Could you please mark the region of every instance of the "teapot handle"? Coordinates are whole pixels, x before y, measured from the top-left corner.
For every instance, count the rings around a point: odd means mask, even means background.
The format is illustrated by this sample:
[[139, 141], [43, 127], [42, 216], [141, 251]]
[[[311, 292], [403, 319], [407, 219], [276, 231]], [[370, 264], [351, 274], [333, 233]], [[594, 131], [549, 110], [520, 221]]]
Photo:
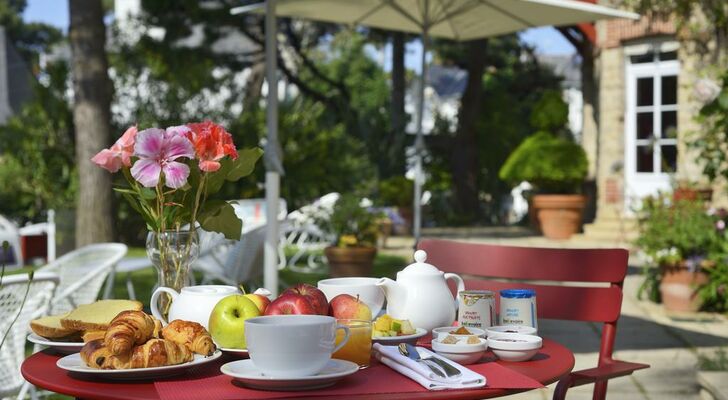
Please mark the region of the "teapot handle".
[[453, 279], [457, 284], [456, 297], [455, 301], [456, 307], [457, 310], [458, 308], [459, 303], [457, 298], [459, 293], [464, 290], [465, 290], [464, 286], [464, 282], [462, 278], [458, 275], [453, 273], [445, 273], [444, 276], [445, 279]]
[[163, 316], [162, 312], [158, 308], [158, 299], [162, 292], [169, 294], [172, 299], [172, 303], [178, 296], [180, 294], [173, 289], [167, 287], [159, 286], [153, 293], [150, 300], [150, 306], [152, 314], [155, 318], [159, 320], [166, 326], [168, 322]]

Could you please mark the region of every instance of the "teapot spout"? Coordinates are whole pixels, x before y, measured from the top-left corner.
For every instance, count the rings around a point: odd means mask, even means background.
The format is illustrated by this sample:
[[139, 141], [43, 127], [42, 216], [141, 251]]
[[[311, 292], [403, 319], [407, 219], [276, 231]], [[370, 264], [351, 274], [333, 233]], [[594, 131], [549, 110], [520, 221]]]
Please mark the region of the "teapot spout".
[[381, 279], [375, 284], [383, 289], [387, 302], [387, 309], [389, 313], [399, 314], [398, 310], [402, 310], [404, 308], [406, 299], [406, 293], [407, 289], [401, 284], [387, 277]]

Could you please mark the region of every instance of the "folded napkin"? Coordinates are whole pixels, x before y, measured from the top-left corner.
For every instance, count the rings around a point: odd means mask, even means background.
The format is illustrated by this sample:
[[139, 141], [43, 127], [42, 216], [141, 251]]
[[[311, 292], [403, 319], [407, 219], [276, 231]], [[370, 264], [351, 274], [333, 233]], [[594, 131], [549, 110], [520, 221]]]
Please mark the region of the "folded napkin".
[[461, 375], [454, 377], [442, 377], [435, 374], [426, 366], [400, 354], [398, 350], [397, 346], [385, 346], [378, 343], [373, 345], [374, 355], [379, 361], [400, 373], [415, 381], [424, 387], [430, 390], [459, 389], [482, 387], [486, 385], [486, 378], [459, 364], [438, 355], [422, 347], [416, 347], [421, 355], [430, 355], [446, 362], [461, 371]]

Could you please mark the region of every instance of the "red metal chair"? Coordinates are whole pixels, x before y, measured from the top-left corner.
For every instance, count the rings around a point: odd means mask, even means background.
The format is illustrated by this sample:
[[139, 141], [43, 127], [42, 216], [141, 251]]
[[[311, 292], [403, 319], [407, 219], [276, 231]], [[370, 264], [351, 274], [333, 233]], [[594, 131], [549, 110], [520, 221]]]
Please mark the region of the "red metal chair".
[[[618, 320], [621, 312], [622, 288], [627, 269], [628, 253], [625, 249], [567, 249], [533, 248], [469, 243], [427, 239], [420, 242], [418, 248], [428, 252], [427, 262], [437, 266], [440, 270], [462, 274], [467, 289], [485, 289], [495, 291], [511, 288], [530, 288], [536, 290], [538, 314], [539, 318], [603, 323], [598, 365], [594, 368], [573, 372], [561, 379], [557, 385], [553, 399], [564, 399], [567, 391], [571, 387], [595, 383], [593, 399], [602, 400], [606, 398], [608, 379], [629, 375], [636, 370], [646, 368], [650, 365], [613, 360], [612, 356]], [[557, 283], [567, 281], [593, 284], [590, 286], [562, 286]], [[482, 278], [494, 278], [500, 281], [487, 280]], [[593, 283], [603, 283], [598, 288]]]

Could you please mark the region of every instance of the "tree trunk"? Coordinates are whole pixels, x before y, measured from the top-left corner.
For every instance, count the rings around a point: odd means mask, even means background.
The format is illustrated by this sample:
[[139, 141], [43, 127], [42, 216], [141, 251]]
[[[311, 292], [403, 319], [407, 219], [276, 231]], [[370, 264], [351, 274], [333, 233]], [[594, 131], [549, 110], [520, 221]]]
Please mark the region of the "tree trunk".
[[404, 134], [405, 122], [405, 67], [404, 63], [405, 55], [405, 34], [401, 32], [394, 32], [392, 35], [392, 65], [391, 78], [392, 82], [391, 103], [391, 112], [392, 130], [394, 135], [400, 135]]
[[70, 23], [69, 37], [72, 53], [72, 69], [75, 100], [73, 113], [76, 137], [76, 153], [79, 176], [79, 189], [76, 214], [76, 247], [93, 243], [113, 240], [112, 217], [111, 176], [107, 171], [93, 164], [90, 160], [97, 152], [108, 146], [110, 137], [110, 113], [111, 83], [107, 74], [108, 66], [104, 47], [106, 38], [101, 0], [69, 0]]
[[486, 59], [485, 55], [486, 39], [481, 39], [468, 42], [468, 57], [467, 66], [468, 78], [465, 90], [462, 97], [460, 110], [458, 116], [458, 128], [454, 140], [454, 144], [451, 150], [451, 168], [457, 212], [468, 218], [477, 218], [480, 214], [477, 180], [478, 169], [477, 152], [477, 123], [480, 110], [482, 106], [482, 77], [484, 72]]
[[252, 65], [249, 77], [245, 86], [245, 92], [243, 100], [243, 111], [245, 112], [256, 107], [260, 99], [261, 91], [265, 76], [265, 62], [259, 62]]
[[380, 171], [385, 171], [387, 176], [380, 176], [380, 178], [386, 178], [392, 175], [401, 175], [404, 171], [405, 164], [404, 161], [406, 159], [404, 154], [406, 121], [405, 114], [405, 92], [406, 88], [405, 71], [405, 34], [401, 32], [392, 32], [392, 41], [391, 104], [391, 130], [383, 148], [386, 152], [386, 157], [381, 157], [386, 164], [382, 166], [382, 161], [380, 161]]

